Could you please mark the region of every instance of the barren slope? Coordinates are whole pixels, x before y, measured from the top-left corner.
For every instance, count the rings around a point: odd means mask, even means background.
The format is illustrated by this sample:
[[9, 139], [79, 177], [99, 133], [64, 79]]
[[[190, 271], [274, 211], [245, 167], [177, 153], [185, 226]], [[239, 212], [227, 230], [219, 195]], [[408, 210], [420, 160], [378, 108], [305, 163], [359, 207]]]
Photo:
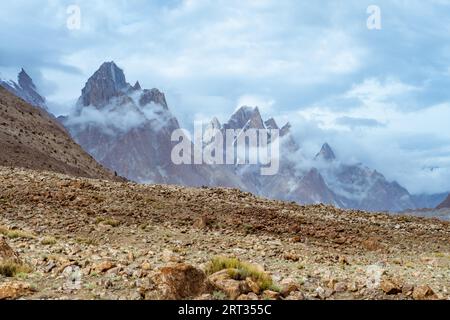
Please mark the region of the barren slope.
[[[233, 189], [194, 189], [171, 186], [148, 186], [130, 183], [118, 183], [70, 177], [54, 173], [40, 173], [26, 170], [2, 168], [0, 172], [0, 223], [11, 229], [28, 230], [34, 238], [13, 238], [8, 241], [36, 271], [24, 277], [36, 290], [28, 298], [115, 298], [136, 299], [153, 296], [152, 276], [170, 261], [182, 261], [200, 267], [216, 255], [231, 256], [263, 266], [277, 283], [288, 277], [297, 281], [305, 299], [411, 299], [414, 288], [430, 287], [436, 293], [435, 297], [446, 299], [450, 298], [450, 226], [448, 222], [423, 218], [338, 210], [327, 206], [306, 206], [266, 200]], [[67, 289], [67, 283], [78, 268], [81, 285], [75, 289]], [[110, 263], [104, 270], [98, 268], [99, 263]], [[398, 290], [390, 290], [388, 284], [398, 285]], [[50, 236], [54, 238], [55, 242], [43, 241]], [[0, 278], [0, 284], [12, 280]]]
[[85, 177], [118, 180], [114, 174], [100, 165], [77, 144], [73, 140], [61, 125], [53, 118], [43, 111], [32, 106], [0, 87], [0, 165], [7, 166], [28, 168], [38, 170], [49, 170], [72, 175]]

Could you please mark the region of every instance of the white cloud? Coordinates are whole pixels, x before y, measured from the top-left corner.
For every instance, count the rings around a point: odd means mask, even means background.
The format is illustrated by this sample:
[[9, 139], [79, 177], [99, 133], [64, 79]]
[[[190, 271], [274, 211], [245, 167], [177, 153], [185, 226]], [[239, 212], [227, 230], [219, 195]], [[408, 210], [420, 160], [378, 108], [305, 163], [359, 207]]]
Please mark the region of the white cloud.
[[292, 122], [304, 147], [312, 153], [325, 140], [334, 143], [344, 157], [360, 159], [404, 183], [412, 190], [450, 188], [445, 182], [446, 173], [442, 173], [439, 182], [425, 182], [419, 172], [422, 165], [448, 167], [449, 115], [450, 88], [448, 34], [450, 22], [450, 7], [447, 1], [378, 1], [383, 14], [383, 30], [373, 32], [366, 29], [366, 10], [371, 0], [351, 0], [338, 4], [334, 1], [217, 0], [123, 1], [76, 1], [82, 11], [82, 29], [70, 32], [66, 27], [66, 7], [74, 2], [53, 0], [34, 2], [18, 0], [0, 2], [1, 38], [6, 44], [0, 52], [0, 70], [5, 77], [24, 66], [33, 75], [42, 75], [37, 84], [49, 83], [46, 93], [54, 113], [59, 114], [69, 109], [67, 105], [76, 100], [86, 80], [102, 62], [114, 60], [125, 70], [129, 82], [140, 81], [144, 88], [157, 87], [166, 93], [171, 110], [187, 128], [197, 119], [210, 119], [215, 115], [225, 122], [237, 104], [259, 105], [265, 116], [274, 116], [279, 123]]

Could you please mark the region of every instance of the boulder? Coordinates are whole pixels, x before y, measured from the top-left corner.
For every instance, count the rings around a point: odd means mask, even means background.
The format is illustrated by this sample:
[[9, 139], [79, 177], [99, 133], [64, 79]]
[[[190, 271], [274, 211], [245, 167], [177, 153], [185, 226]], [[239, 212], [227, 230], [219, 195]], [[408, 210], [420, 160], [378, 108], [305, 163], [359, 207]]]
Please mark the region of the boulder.
[[94, 265], [92, 269], [95, 272], [99, 273], [103, 273], [115, 267], [115, 265], [113, 262], [109, 261], [104, 261]]
[[209, 280], [214, 287], [215, 288], [225, 293], [230, 299], [234, 300], [238, 298], [242, 294], [248, 293], [251, 289], [249, 284], [248, 286], [248, 282], [236, 280], [231, 277], [231, 274], [239, 272], [237, 270], [231, 269], [224, 269], [210, 276]]
[[155, 278], [155, 282], [160, 290], [161, 298], [167, 300], [176, 300], [187, 299], [199, 296], [210, 291], [210, 286], [207, 280], [205, 273], [201, 270], [190, 265], [182, 263], [177, 263], [162, 268]]
[[423, 285], [421, 286], [415, 287], [413, 291], [413, 296], [414, 300], [433, 300], [437, 299], [437, 296], [431, 288], [427, 285]]
[[299, 287], [298, 283], [294, 280], [290, 278], [285, 278], [287, 279], [283, 279], [280, 283], [281, 289], [281, 295], [284, 297], [290, 296], [291, 292], [299, 291]]
[[258, 295], [260, 293], [261, 289], [257, 283], [250, 278], [246, 278], [246, 282], [249, 288], [254, 294]]
[[398, 294], [402, 292], [402, 286], [396, 281], [391, 280], [387, 279], [383, 279], [380, 284], [380, 288], [387, 294], [389, 295], [393, 295]]
[[203, 215], [196, 221], [195, 222], [193, 226], [197, 229], [203, 229], [207, 228], [207, 227], [210, 223], [210, 218], [204, 215]]
[[0, 300], [11, 300], [20, 298], [24, 296], [26, 296], [34, 292], [35, 291], [29, 284], [21, 282], [6, 282], [8, 283], [1, 284], [0, 287]]

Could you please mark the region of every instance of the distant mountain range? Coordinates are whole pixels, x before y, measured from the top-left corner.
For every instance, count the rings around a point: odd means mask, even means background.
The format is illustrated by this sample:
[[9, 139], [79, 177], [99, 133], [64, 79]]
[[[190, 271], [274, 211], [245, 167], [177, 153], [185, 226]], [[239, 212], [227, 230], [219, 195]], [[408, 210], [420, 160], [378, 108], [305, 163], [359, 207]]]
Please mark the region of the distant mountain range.
[[[313, 159], [305, 158], [299, 144], [291, 133], [291, 126], [289, 122], [280, 128], [273, 118], [264, 121], [257, 107], [243, 106], [234, 113], [226, 123], [222, 124], [215, 117], [204, 129], [204, 141], [212, 138], [212, 132], [234, 129], [244, 132], [250, 129], [280, 129], [280, 138], [281, 153], [279, 174], [272, 176], [261, 176], [258, 165], [174, 165], [171, 160], [171, 152], [174, 144], [171, 140], [172, 131], [180, 128], [179, 122], [170, 110], [164, 94], [159, 89], [143, 89], [138, 81], [135, 85], [128, 84], [124, 72], [113, 62], [106, 62], [87, 80], [73, 113], [59, 119], [78, 143], [100, 163], [128, 179], [143, 183], [178, 184], [188, 186], [220, 186], [237, 188], [270, 198], [282, 200], [294, 201], [305, 204], [322, 203], [331, 204], [341, 208], [351, 208], [372, 211], [399, 211], [418, 208], [435, 207], [444, 200], [447, 194], [429, 195], [412, 195], [403, 187], [395, 181], [389, 181], [380, 173], [361, 164], [346, 164], [338, 158], [330, 145], [325, 143]], [[2, 82], [2, 86], [8, 86], [10, 91], [33, 104], [45, 109], [45, 99], [40, 99], [32, 93], [37, 91], [22, 69], [18, 84], [10, 82]]]

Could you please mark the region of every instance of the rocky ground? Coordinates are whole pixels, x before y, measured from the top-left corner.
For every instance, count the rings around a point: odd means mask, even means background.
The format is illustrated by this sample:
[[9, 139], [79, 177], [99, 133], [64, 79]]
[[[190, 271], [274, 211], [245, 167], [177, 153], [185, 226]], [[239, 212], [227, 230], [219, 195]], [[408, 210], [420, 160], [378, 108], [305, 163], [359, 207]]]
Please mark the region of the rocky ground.
[[[390, 216], [386, 214], [371, 214], [359, 211], [345, 211], [324, 205], [306, 206], [262, 199], [233, 189], [194, 189], [171, 186], [153, 186], [77, 178], [58, 174], [0, 167], [0, 234], [4, 235], [0, 243], [0, 299], [242, 299], [450, 299], [450, 222], [407, 216]], [[271, 279], [271, 285], [265, 287], [253, 277], [229, 266], [226, 271], [211, 272], [211, 259], [218, 257], [237, 258]]]

